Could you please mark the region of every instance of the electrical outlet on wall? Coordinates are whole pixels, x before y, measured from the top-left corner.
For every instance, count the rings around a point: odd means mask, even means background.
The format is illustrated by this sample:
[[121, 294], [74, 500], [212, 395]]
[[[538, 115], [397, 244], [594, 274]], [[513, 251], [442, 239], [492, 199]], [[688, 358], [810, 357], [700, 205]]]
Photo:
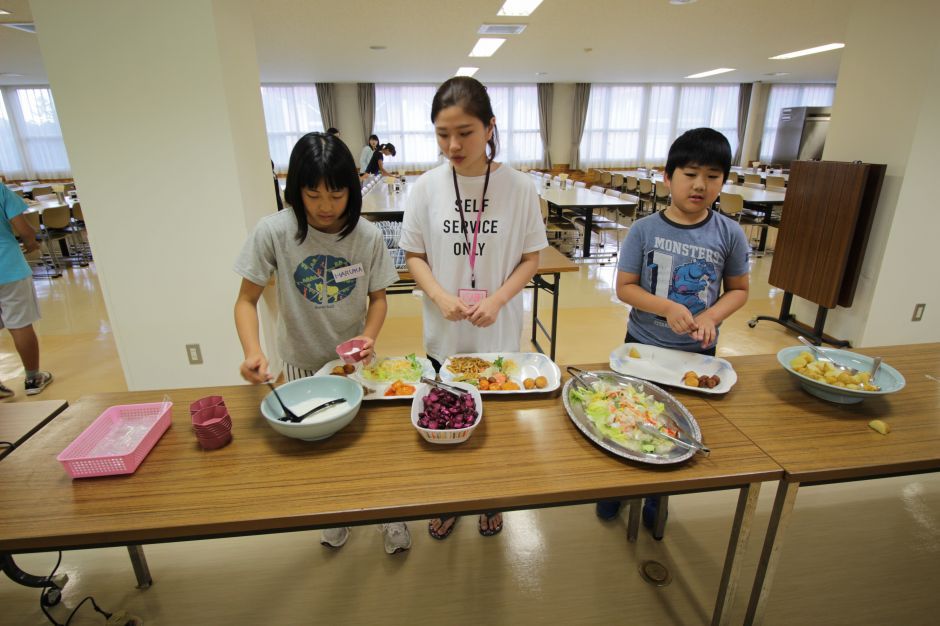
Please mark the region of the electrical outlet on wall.
[[201, 348], [199, 344], [187, 344], [186, 347], [187, 354], [190, 364], [202, 364], [203, 360], [201, 352]]
[[925, 308], [925, 303], [920, 303], [915, 305], [914, 312], [913, 311], [912, 321], [916, 322], [922, 320]]

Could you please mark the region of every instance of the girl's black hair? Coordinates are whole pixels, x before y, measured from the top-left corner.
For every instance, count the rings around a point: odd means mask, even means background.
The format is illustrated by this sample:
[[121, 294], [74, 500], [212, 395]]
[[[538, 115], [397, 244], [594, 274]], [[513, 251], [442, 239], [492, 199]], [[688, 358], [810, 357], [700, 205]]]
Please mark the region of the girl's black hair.
[[732, 156], [729, 142], [723, 134], [711, 128], [703, 127], [687, 131], [675, 140], [669, 150], [665, 171], [671, 179], [675, 169], [693, 164], [703, 167], [714, 167], [722, 169], [726, 180], [730, 171]]
[[376, 149], [380, 151], [388, 150], [391, 156], [396, 156], [396, 149], [394, 145], [390, 143], [380, 144]]
[[380, 141], [378, 136], [374, 134], [370, 135], [367, 141], [367, 143], [371, 142], [373, 139], [377, 142], [377, 146], [379, 145]]
[[308, 230], [308, 222], [302, 194], [304, 188], [316, 189], [322, 181], [329, 190], [348, 190], [347, 204], [343, 215], [344, 223], [338, 238], [343, 239], [354, 230], [360, 217], [362, 204], [361, 187], [356, 164], [346, 144], [336, 136], [313, 132], [300, 138], [291, 151], [284, 195], [296, 218], [298, 226], [296, 237], [298, 243], [304, 243]]
[[[485, 86], [474, 78], [468, 77], [454, 77], [444, 82], [438, 89], [432, 101], [431, 120], [433, 124], [438, 115], [443, 109], [453, 106], [458, 106], [468, 114], [478, 118], [486, 129], [495, 117], [490, 100]], [[498, 131], [494, 121], [492, 138], [487, 142], [490, 150], [487, 156], [488, 161], [492, 161], [496, 156], [499, 144]]]

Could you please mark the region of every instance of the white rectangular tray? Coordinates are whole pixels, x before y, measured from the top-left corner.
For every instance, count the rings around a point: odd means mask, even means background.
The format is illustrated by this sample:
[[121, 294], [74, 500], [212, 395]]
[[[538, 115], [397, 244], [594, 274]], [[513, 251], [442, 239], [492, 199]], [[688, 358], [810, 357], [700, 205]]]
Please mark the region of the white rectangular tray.
[[[627, 375], [693, 392], [708, 394], [720, 394], [727, 393], [737, 381], [737, 375], [731, 364], [727, 360], [711, 356], [635, 343], [626, 343], [613, 350], [610, 355], [609, 365], [614, 371]], [[699, 375], [717, 375], [721, 382], [715, 388], [691, 387], [683, 384], [683, 374], [690, 370]], [[640, 358], [629, 357], [630, 349], [634, 349], [640, 354]]]
[[[358, 365], [356, 372], [348, 376], [348, 377], [361, 383], [365, 390], [364, 400], [380, 400], [389, 401], [399, 399], [409, 399], [413, 398], [413, 394], [406, 396], [386, 396], [384, 395], [391, 383], [383, 383], [366, 380], [362, 378], [359, 372]], [[423, 357], [416, 357], [423, 368], [423, 375], [431, 379], [435, 378], [435, 372], [433, 366], [429, 360]], [[341, 359], [336, 359], [327, 363], [314, 374], [318, 376], [325, 375], [329, 375], [334, 367], [345, 364]], [[421, 383], [417, 382], [404, 381], [416, 387]], [[404, 358], [402, 357], [389, 357], [392, 358]]]
[[[513, 360], [519, 367], [519, 373], [511, 376], [510, 380], [519, 384], [520, 390], [501, 391], [487, 390], [481, 390], [480, 394], [529, 394], [550, 392], [559, 388], [561, 381], [561, 372], [557, 365], [546, 355], [539, 353], [519, 353], [506, 352], [502, 353], [466, 353], [454, 355], [446, 360], [442, 365], [439, 375], [443, 382], [452, 382], [457, 376], [447, 368], [451, 359], [458, 357], [475, 357], [491, 362], [499, 357]], [[536, 378], [543, 375], [547, 380], [547, 385], [541, 389], [534, 388], [528, 390], [523, 387], [523, 380], [527, 378]]]

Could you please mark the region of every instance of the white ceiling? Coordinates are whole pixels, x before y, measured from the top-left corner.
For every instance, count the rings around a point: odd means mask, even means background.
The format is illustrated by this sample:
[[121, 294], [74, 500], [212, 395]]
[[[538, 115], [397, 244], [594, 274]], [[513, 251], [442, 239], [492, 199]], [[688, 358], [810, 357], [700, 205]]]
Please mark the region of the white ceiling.
[[[459, 65], [480, 66], [477, 78], [484, 82], [682, 82], [686, 75], [720, 67], [731, 67], [737, 70], [701, 82], [835, 82], [842, 53], [836, 51], [785, 61], [770, 61], [769, 56], [826, 43], [843, 41], [852, 0], [700, 0], [688, 6], [673, 6], [666, 0], [546, 0], [529, 18], [500, 18], [495, 15], [503, 0], [248, 0], [252, 8], [261, 82], [439, 82], [452, 75]], [[0, 77], [0, 84], [48, 83], [35, 35], [0, 27], [0, 72], [25, 74], [22, 78]], [[511, 37], [491, 59], [470, 59], [467, 55], [478, 37], [476, 30], [483, 23], [527, 23], [525, 33]], [[14, 14], [0, 17], [0, 22], [32, 21], [27, 0], [0, 0], [0, 6]], [[385, 45], [386, 51], [370, 51], [370, 45]], [[789, 71], [787, 76], [771, 77], [768, 72]]]

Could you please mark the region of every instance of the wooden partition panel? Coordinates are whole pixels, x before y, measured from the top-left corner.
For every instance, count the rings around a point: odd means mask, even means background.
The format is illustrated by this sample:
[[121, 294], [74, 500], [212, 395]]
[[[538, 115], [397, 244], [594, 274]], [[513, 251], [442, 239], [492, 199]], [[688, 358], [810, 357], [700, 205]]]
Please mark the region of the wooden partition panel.
[[857, 163], [797, 161], [792, 167], [769, 279], [770, 284], [824, 307], [833, 308], [837, 305], [850, 306], [862, 259], [885, 166]]

